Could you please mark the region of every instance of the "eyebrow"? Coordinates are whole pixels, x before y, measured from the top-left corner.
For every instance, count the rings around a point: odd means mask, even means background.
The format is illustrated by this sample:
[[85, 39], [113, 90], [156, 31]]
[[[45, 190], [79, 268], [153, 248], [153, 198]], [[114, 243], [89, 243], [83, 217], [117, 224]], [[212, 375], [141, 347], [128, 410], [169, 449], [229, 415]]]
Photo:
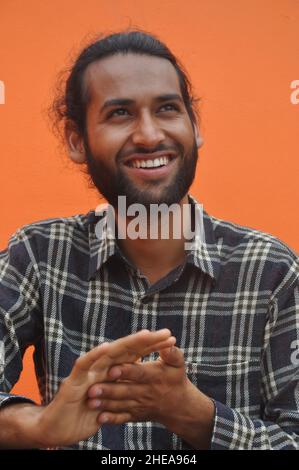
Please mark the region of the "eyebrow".
[[[135, 100], [131, 99], [123, 98], [113, 98], [115, 99], [110, 99], [106, 101], [105, 102], [101, 108], [100, 112], [102, 112], [106, 109], [115, 106], [127, 106], [131, 105], [135, 103]], [[156, 96], [154, 100], [158, 102], [172, 101], [174, 100], [179, 101], [183, 103], [183, 99], [182, 98], [179, 94], [166, 94], [162, 95]]]

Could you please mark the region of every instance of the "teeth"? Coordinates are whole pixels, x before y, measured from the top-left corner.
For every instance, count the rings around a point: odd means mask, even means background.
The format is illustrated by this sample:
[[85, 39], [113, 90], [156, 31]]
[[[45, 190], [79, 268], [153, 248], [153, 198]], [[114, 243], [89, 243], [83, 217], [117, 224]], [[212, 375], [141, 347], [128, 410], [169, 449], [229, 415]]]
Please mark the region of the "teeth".
[[168, 164], [170, 160], [169, 157], [165, 156], [163, 157], [157, 158], [153, 160], [136, 160], [131, 163], [131, 166], [135, 168], [148, 168], [157, 167]]

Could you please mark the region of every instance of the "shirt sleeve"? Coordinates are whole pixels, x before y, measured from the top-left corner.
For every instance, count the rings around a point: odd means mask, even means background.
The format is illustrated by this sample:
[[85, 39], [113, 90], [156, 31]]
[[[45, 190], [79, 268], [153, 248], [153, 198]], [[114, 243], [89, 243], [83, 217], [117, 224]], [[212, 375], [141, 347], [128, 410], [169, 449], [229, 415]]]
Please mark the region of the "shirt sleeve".
[[41, 318], [39, 306], [39, 283], [37, 267], [32, 254], [29, 238], [21, 228], [11, 238], [7, 249], [0, 253], [0, 407], [15, 402], [34, 402], [26, 397], [13, 395], [9, 392], [18, 380], [22, 369], [22, 361], [24, 353], [28, 346], [34, 345], [42, 335]]
[[211, 449], [256, 449], [262, 450], [299, 449], [299, 301], [299, 286], [298, 278], [293, 284], [272, 300], [269, 312], [269, 320], [266, 328], [261, 368], [262, 372], [261, 409], [261, 419], [251, 419], [247, 416], [215, 400], [215, 418]]

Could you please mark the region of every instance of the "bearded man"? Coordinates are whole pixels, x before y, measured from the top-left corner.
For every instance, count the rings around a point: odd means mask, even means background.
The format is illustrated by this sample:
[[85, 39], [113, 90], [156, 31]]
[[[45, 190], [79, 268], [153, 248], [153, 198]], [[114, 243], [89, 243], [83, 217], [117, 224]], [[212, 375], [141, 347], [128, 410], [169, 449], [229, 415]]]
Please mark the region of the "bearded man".
[[[298, 360], [294, 356], [299, 337], [298, 292], [298, 258], [289, 248], [273, 236], [209, 216], [189, 192], [195, 174], [199, 149], [202, 144], [189, 80], [181, 65], [166, 45], [152, 35], [139, 31], [130, 31], [110, 35], [97, 40], [82, 51], [71, 69], [64, 92], [54, 103], [58, 124], [62, 124], [70, 158], [77, 164], [85, 166], [93, 184], [114, 210], [117, 234], [111, 238], [106, 209], [34, 223], [19, 229], [0, 258], [0, 331], [1, 347], [0, 442], [2, 447], [101, 449], [299, 449]], [[148, 215], [153, 207], [164, 203], [170, 209], [174, 204], [179, 217], [171, 217], [168, 237], [161, 236], [165, 214], [157, 216], [158, 237], [118, 236], [132, 221], [133, 211], [123, 215], [118, 208], [119, 197], [125, 197], [128, 208], [142, 207]], [[27, 399], [10, 393], [22, 370], [22, 356], [29, 345], [35, 345], [34, 361], [42, 400], [40, 407]], [[197, 229], [201, 223], [200, 237], [175, 236], [175, 227]], [[151, 233], [150, 221], [145, 220], [146, 235]], [[100, 222], [103, 229], [98, 237], [96, 228]], [[185, 218], [183, 209], [186, 205], [190, 210]]]

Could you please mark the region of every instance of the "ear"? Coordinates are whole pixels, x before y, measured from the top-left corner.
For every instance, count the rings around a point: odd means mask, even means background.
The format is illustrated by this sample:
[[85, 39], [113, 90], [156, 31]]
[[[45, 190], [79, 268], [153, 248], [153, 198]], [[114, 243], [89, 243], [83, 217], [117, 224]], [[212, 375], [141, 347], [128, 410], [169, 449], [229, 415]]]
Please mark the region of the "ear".
[[198, 150], [203, 144], [203, 139], [199, 131], [197, 126], [195, 125], [197, 124], [193, 124], [195, 137], [196, 143]]
[[66, 125], [65, 131], [65, 135], [69, 154], [70, 157], [73, 162], [79, 164], [83, 164], [86, 160], [86, 155], [84, 145], [83, 138], [78, 132], [72, 125]]

